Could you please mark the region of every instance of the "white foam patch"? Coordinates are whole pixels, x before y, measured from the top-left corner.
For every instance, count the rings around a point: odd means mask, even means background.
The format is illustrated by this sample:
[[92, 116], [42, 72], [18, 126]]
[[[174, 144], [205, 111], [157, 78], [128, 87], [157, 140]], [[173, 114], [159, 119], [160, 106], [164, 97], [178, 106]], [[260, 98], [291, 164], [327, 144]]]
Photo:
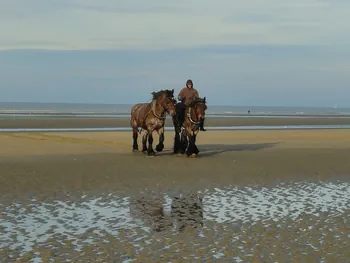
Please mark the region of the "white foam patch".
[[[3, 216], [0, 220], [0, 226], [5, 230], [1, 235], [0, 244], [0, 248], [20, 249], [23, 253], [31, 251], [35, 244], [45, 244], [45, 241], [52, 237], [56, 234], [65, 235], [67, 240], [74, 240], [75, 235], [83, 234], [92, 229], [97, 229], [105, 231], [112, 235], [117, 235], [120, 229], [124, 229], [140, 227], [131, 216], [129, 210], [129, 198], [125, 198], [113, 197], [114, 200], [108, 200], [108, 202], [102, 202], [102, 197], [83, 201], [78, 203], [70, 202], [55, 201], [50, 203], [37, 203], [33, 204], [29, 212], [18, 203], [10, 207], [4, 208]], [[89, 240], [84, 240], [85, 243], [89, 243]]]
[[217, 189], [212, 193], [204, 196], [204, 200], [205, 219], [213, 220], [220, 223], [225, 222], [233, 222], [239, 220], [247, 222], [251, 222], [271, 219], [277, 221], [283, 218], [288, 217], [294, 220], [303, 214], [311, 214], [317, 216], [319, 212], [327, 212], [335, 216], [341, 215], [346, 210], [350, 209], [350, 183], [323, 183], [299, 182], [291, 186], [281, 185], [271, 188], [253, 188]]

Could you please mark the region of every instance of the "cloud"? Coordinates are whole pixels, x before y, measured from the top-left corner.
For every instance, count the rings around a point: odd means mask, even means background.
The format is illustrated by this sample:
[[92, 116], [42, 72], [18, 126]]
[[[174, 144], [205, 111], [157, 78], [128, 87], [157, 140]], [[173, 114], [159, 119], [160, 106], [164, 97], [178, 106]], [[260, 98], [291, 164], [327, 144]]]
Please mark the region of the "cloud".
[[350, 3], [344, 1], [296, 0], [292, 1], [272, 0], [251, 0], [247, 1], [229, 0], [216, 0], [171, 1], [151, 0], [147, 1], [139, 0], [118, 1], [108, 0], [53, 0], [49, 1], [35, 0], [1, 0], [0, 5], [0, 50], [17, 49], [85, 50], [132, 49], [152, 50], [193, 48], [209, 45], [291, 45], [350, 45], [350, 38], [347, 33], [350, 28], [348, 21], [350, 14]]
[[348, 17], [350, 17], [350, 1], [340, 0], [250, 0], [246, 1], [230, 0], [194, 0], [190, 1], [138, 0], [46, 0], [0, 0], [0, 99], [7, 101], [63, 101], [78, 102], [131, 103], [148, 100], [151, 92], [165, 87], [179, 91], [187, 78], [192, 78], [195, 84], [210, 100], [211, 104], [290, 105], [349, 105], [349, 76], [350, 42]]

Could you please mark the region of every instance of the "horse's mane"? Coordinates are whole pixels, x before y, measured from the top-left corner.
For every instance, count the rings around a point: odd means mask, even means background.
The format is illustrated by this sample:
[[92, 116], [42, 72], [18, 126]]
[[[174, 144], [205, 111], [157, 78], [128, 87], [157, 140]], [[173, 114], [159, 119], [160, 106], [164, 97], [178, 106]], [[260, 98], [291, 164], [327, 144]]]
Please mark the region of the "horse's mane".
[[189, 105], [191, 107], [193, 107], [197, 105], [195, 104], [202, 103], [206, 104], [206, 97], [202, 98], [198, 97], [195, 97]]
[[174, 96], [174, 90], [170, 90], [166, 89], [167, 90], [161, 90], [157, 92], [152, 92], [152, 99], [155, 100], [156, 100], [161, 96], [165, 94], [166, 94], [166, 97], [169, 98], [173, 98]]

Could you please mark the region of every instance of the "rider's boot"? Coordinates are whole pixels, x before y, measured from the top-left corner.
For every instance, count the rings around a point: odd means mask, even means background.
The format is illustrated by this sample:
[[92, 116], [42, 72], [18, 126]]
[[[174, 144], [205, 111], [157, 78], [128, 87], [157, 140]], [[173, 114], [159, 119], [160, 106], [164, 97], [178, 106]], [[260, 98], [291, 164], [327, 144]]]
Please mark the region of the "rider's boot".
[[206, 129], [204, 127], [204, 118], [202, 118], [200, 122], [200, 126], [199, 127], [200, 131], [206, 131]]

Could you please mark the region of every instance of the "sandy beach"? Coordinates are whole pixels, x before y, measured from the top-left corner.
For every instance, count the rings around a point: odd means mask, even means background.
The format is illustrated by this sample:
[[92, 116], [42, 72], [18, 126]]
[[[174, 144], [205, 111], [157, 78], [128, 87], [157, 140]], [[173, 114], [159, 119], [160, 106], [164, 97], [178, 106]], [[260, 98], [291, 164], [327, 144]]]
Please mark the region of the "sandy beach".
[[[28, 219], [23, 219], [37, 206], [53, 206], [52, 202], [67, 202], [67, 205], [59, 205], [60, 209], [68, 205], [83, 206], [82, 198], [101, 197], [105, 205], [113, 203], [112, 199], [115, 194], [120, 198], [135, 198], [142, 193], [165, 193], [170, 196], [201, 192], [205, 195], [206, 215], [205, 226], [207, 230], [206, 239], [213, 247], [227, 247], [223, 254], [238, 253], [241, 259], [271, 259], [271, 253], [275, 253], [274, 259], [286, 262], [292, 257], [280, 246], [268, 245], [269, 241], [262, 241], [266, 229], [270, 229], [275, 239], [285, 236], [296, 262], [305, 262], [313, 258], [324, 258], [338, 262], [350, 257], [346, 242], [346, 229], [349, 225], [350, 202], [347, 190], [337, 198], [344, 199], [344, 207], [338, 209], [341, 213], [332, 214], [333, 209], [311, 213], [300, 212], [299, 220], [286, 219], [262, 221], [246, 215], [250, 219], [246, 222], [241, 220], [233, 221], [229, 218], [220, 223], [214, 220], [219, 218], [215, 209], [221, 206], [213, 196], [213, 192], [230, 188], [248, 189], [265, 187], [272, 190], [282, 183], [287, 186], [302, 183], [307, 185], [298, 187], [293, 190], [310, 189], [309, 183], [321, 184], [338, 183], [349, 184], [350, 162], [350, 139], [348, 130], [287, 131], [215, 131], [201, 132], [198, 136], [198, 147], [201, 152], [196, 159], [173, 156], [172, 151], [172, 143], [173, 135], [170, 131], [165, 134], [165, 151], [149, 158], [141, 153], [132, 153], [131, 148], [132, 137], [130, 132], [19, 133], [0, 133], [0, 180], [1, 202], [2, 219], [9, 223], [20, 219], [12, 216], [23, 208], [22, 221], [15, 223], [25, 228]], [[96, 241], [93, 247], [105, 252], [96, 257], [102, 262], [115, 262], [105, 255], [114, 255], [114, 259], [126, 260], [128, 253], [139, 262], [162, 262], [166, 259], [170, 260], [190, 258], [194, 255], [214, 261], [214, 254], [200, 248], [196, 253], [184, 250], [179, 254], [175, 253], [176, 247], [181, 248], [184, 234], [172, 234], [167, 240], [157, 234], [160, 243], [143, 244], [135, 240], [142, 235], [149, 238], [155, 234], [143, 232], [138, 228], [133, 232], [117, 238], [109, 232], [101, 232], [105, 240], [123, 248], [119, 252], [113, 251], [112, 246], [102, 242], [91, 232], [84, 232], [83, 236], [78, 236], [62, 221], [61, 227], [65, 228], [77, 242], [88, 237]], [[90, 251], [92, 245], [83, 244], [85, 253], [75, 253], [77, 244], [61, 245], [54, 241], [66, 239], [57, 233], [46, 236], [40, 244], [32, 244], [36, 248], [20, 256], [20, 250], [13, 250], [6, 245], [0, 253], [0, 261], [15, 262], [14, 258], [35, 258], [34, 252], [38, 252], [42, 258], [50, 258], [54, 254], [62, 260], [69, 258], [81, 263], [97, 255]], [[318, 249], [310, 249], [306, 256], [299, 245], [288, 242], [290, 227], [294, 228], [292, 236], [299, 237], [301, 229], [310, 227], [307, 238], [303, 241], [318, 245]], [[254, 242], [244, 245], [244, 251], [239, 249], [237, 244], [230, 250], [233, 241], [226, 235], [216, 236], [220, 233], [239, 233], [241, 242]], [[333, 227], [335, 232], [322, 232], [327, 241], [321, 244], [313, 229], [315, 226], [328, 228]], [[95, 223], [102, 219], [105, 224], [117, 224], [113, 215], [97, 215]], [[4, 233], [8, 232], [7, 241], [16, 243], [13, 239], [13, 231], [3, 226]], [[174, 243], [179, 242], [175, 247], [161, 250], [162, 242]], [[304, 198], [306, 202], [321, 190], [306, 190], [311, 196]], [[46, 211], [40, 222], [50, 223]], [[273, 198], [282, 202], [285, 192], [281, 191], [281, 196]], [[61, 223], [57, 222], [50, 225], [50, 232]], [[137, 249], [137, 244], [145, 247], [142, 253]], [[64, 212], [61, 216], [69, 221], [68, 213]], [[157, 261], [163, 252], [164, 260]], [[256, 230], [251, 228], [256, 219]], [[214, 245], [213, 240], [219, 240], [218, 246]], [[313, 200], [309, 208], [318, 203]], [[336, 242], [332, 233], [338, 234]], [[255, 251], [254, 256], [250, 256], [249, 251]], [[263, 256], [259, 249], [267, 251]], [[193, 232], [186, 237], [193, 238]], [[285, 229], [281, 229], [279, 225], [285, 225]], [[270, 210], [268, 205], [263, 210]], [[219, 198], [231, 195], [228, 193]], [[116, 211], [122, 210], [122, 205]], [[94, 211], [98, 214], [102, 210]], [[318, 200], [323, 197], [314, 197]]]
[[[345, 175], [350, 172], [350, 163], [347, 158], [350, 151], [350, 139], [348, 130], [321, 130], [317, 131], [219, 131], [201, 132], [198, 137], [198, 146], [201, 151], [197, 159], [193, 160], [183, 157], [173, 156], [172, 151], [173, 134], [169, 131], [165, 135], [165, 149], [154, 158], [145, 156], [141, 153], [132, 153], [131, 146], [132, 139], [130, 132], [115, 132], [29, 133], [0, 133], [1, 179], [0, 189], [2, 193], [13, 192], [12, 187], [18, 188], [20, 193], [33, 190], [29, 187], [31, 179], [42, 182], [32, 186], [41, 191], [47, 191], [57, 183], [65, 187], [74, 187], [76, 180], [86, 187], [93, 181], [95, 190], [100, 184], [117, 189], [122, 185], [110, 183], [121, 178], [132, 183], [135, 190], [137, 184], [151, 186], [156, 182], [162, 182], [163, 186], [174, 187], [174, 182], [178, 182], [181, 189], [182, 184], [181, 180], [189, 180], [196, 183], [193, 187], [201, 187], [203, 182], [224, 185], [233, 180], [235, 184], [261, 182], [268, 183], [280, 179], [330, 179], [334, 176]], [[157, 134], [154, 142], [158, 140]]]
[[350, 263], [350, 64], [349, 31], [350, 0], [266, 1], [160, 1], [116, 1], [60, 0], [38, 1], [0, 0], [0, 263]]

